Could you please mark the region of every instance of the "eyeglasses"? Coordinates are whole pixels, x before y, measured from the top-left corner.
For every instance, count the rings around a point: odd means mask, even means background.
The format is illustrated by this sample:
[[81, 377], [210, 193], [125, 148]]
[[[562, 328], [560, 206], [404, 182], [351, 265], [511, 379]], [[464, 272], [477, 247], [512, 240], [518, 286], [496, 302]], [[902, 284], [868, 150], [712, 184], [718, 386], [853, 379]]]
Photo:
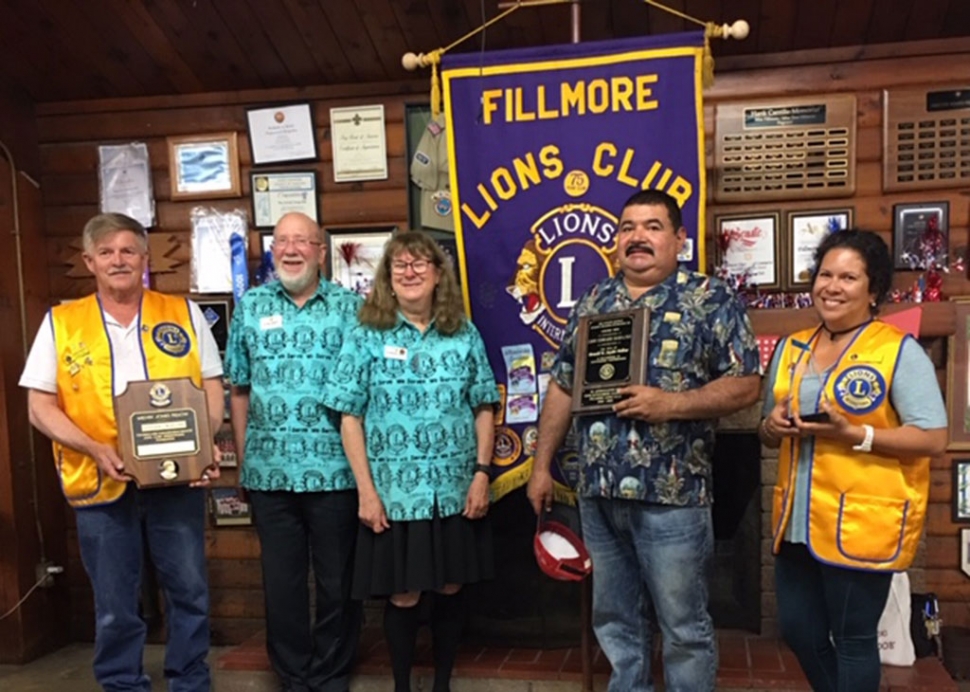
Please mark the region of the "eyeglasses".
[[415, 274], [424, 274], [432, 265], [431, 260], [421, 259], [417, 259], [407, 262], [398, 260], [391, 263], [392, 274], [401, 275], [405, 274], [409, 266]]
[[299, 250], [304, 250], [312, 246], [317, 246], [321, 245], [321, 242], [312, 240], [308, 238], [299, 237], [295, 238], [274, 238], [272, 242], [272, 247], [275, 248], [284, 249], [288, 246], [292, 246]]

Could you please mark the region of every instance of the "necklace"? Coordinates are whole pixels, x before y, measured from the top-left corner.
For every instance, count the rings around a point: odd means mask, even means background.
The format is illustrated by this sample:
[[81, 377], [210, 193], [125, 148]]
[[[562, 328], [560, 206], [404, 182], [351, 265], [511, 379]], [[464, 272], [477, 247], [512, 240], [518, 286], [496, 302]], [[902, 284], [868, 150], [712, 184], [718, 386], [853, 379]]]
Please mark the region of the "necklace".
[[823, 321], [822, 325], [822, 329], [827, 332], [832, 342], [835, 342], [839, 337], [854, 331], [867, 324], [872, 321], [871, 318], [863, 322], [846, 329], [838, 330], [831, 330]]

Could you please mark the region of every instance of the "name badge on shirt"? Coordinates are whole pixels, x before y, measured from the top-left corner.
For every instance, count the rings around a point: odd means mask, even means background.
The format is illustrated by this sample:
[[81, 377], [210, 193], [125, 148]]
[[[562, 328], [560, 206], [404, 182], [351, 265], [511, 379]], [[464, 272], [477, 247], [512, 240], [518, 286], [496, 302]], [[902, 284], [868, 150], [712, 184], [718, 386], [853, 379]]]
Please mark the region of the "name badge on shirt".
[[260, 318], [260, 329], [263, 330], [278, 329], [283, 327], [283, 320], [282, 315], [272, 315]]
[[406, 360], [407, 356], [407, 350], [405, 347], [385, 345], [384, 350], [384, 357], [389, 359], [402, 360]]

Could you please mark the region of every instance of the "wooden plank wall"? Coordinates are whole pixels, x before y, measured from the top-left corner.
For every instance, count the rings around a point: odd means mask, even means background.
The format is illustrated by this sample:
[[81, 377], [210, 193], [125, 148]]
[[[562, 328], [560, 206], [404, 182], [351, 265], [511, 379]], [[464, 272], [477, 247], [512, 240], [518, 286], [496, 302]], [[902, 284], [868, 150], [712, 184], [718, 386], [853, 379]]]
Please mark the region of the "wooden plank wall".
[[[154, 285], [163, 291], [188, 292], [188, 259], [189, 213], [195, 203], [170, 201], [165, 136], [235, 130], [240, 134], [244, 198], [211, 203], [218, 209], [249, 208], [249, 157], [245, 123], [245, 106], [303, 100], [312, 102], [322, 157], [315, 167], [319, 175], [321, 216], [324, 225], [391, 224], [406, 226], [407, 214], [404, 103], [426, 101], [426, 81], [412, 83], [215, 94], [54, 104], [38, 107], [46, 233], [46, 251], [53, 299], [80, 296], [93, 290], [93, 280], [65, 276], [77, 254], [79, 233], [86, 219], [97, 212], [97, 144], [140, 140], [149, 143], [159, 221], [152, 249], [178, 261], [173, 271], [153, 276]], [[970, 219], [966, 190], [949, 190], [888, 196], [881, 192], [881, 89], [898, 85], [949, 84], [965, 79], [970, 47], [948, 56], [895, 57], [891, 53], [870, 61], [851, 62], [838, 52], [839, 63], [813, 59], [810, 66], [780, 66], [770, 57], [741, 71], [723, 74], [707, 96], [708, 166], [712, 162], [713, 104], [726, 100], [838, 92], [856, 93], [858, 100], [858, 190], [852, 200], [760, 205], [765, 209], [798, 209], [850, 204], [855, 208], [857, 225], [891, 236], [892, 203], [947, 199], [951, 206], [951, 253], [965, 253]], [[252, 528], [220, 528], [208, 532], [214, 635], [218, 642], [235, 642], [259, 628], [263, 613], [258, 564], [258, 542]], [[335, 185], [333, 181], [328, 127], [330, 106], [381, 103], [385, 105], [390, 176], [387, 181]], [[970, 613], [964, 605], [970, 595], [970, 582], [958, 572], [957, 526], [950, 522], [950, 455], [934, 461], [932, 499], [926, 548], [921, 557], [923, 586], [939, 592], [949, 623], [970, 625]], [[74, 547], [68, 573], [73, 595], [72, 621], [75, 638], [90, 637], [91, 604]], [[948, 295], [970, 294], [966, 276], [947, 275], [944, 286]], [[945, 339], [934, 339], [928, 346], [942, 377], [945, 372]], [[709, 207], [709, 216], [742, 208], [722, 205]], [[913, 276], [900, 276], [899, 286], [911, 284]], [[251, 242], [251, 260], [256, 258], [258, 243]], [[708, 230], [708, 248], [714, 247]]]

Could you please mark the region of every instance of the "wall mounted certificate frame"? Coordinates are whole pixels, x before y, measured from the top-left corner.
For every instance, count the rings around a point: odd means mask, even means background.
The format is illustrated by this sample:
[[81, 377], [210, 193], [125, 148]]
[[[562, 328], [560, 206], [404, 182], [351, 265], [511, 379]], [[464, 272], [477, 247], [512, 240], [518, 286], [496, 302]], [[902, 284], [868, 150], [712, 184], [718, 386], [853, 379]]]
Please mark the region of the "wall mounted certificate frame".
[[114, 399], [115, 414], [118, 426], [119, 451], [125, 464], [125, 473], [134, 479], [140, 489], [186, 484], [200, 480], [207, 467], [213, 464], [213, 442], [205, 392], [199, 388], [188, 378], [130, 382], [125, 391]]
[[283, 215], [292, 212], [302, 213], [319, 223], [316, 172], [308, 170], [304, 171], [270, 172], [251, 172], [251, 183], [254, 225], [258, 228], [272, 228]]
[[781, 288], [783, 275], [782, 266], [781, 238], [779, 232], [780, 212], [764, 212], [744, 215], [721, 215], [715, 217], [717, 257], [716, 262], [733, 276], [744, 276], [746, 285], [766, 289]]
[[894, 266], [898, 270], [911, 270], [923, 268], [919, 245], [930, 224], [934, 222], [944, 238], [943, 243], [944, 252], [948, 244], [949, 203], [946, 201], [915, 204], [894, 204], [893, 247]]
[[970, 523], [970, 459], [952, 459], [952, 522], [957, 523]]
[[383, 103], [374, 105], [330, 109], [331, 142], [333, 151], [333, 168], [335, 183], [373, 180], [384, 180], [388, 178], [388, 167], [386, 145], [385, 116]]
[[253, 108], [247, 110], [247, 124], [253, 166], [287, 162], [315, 161], [318, 156], [311, 105], [307, 103], [292, 104]]
[[956, 327], [953, 335], [948, 338], [947, 353], [947, 379], [946, 394], [948, 429], [948, 450], [970, 450], [970, 348], [967, 341], [970, 336], [970, 298], [953, 299]]
[[579, 415], [613, 410], [612, 406], [622, 398], [618, 391], [621, 387], [645, 384], [647, 375], [647, 357], [650, 322], [650, 311], [645, 309], [632, 310], [580, 317], [576, 334], [576, 354], [572, 395], [572, 412]]
[[853, 208], [827, 210], [810, 210], [791, 212], [787, 214], [787, 232], [786, 236], [787, 256], [784, 289], [798, 292], [810, 288], [812, 271], [814, 267], [814, 253], [818, 246], [830, 232], [852, 228]]
[[233, 132], [188, 136], [173, 136], [167, 138], [171, 189], [172, 200], [236, 197], [241, 196], [237, 134]]

